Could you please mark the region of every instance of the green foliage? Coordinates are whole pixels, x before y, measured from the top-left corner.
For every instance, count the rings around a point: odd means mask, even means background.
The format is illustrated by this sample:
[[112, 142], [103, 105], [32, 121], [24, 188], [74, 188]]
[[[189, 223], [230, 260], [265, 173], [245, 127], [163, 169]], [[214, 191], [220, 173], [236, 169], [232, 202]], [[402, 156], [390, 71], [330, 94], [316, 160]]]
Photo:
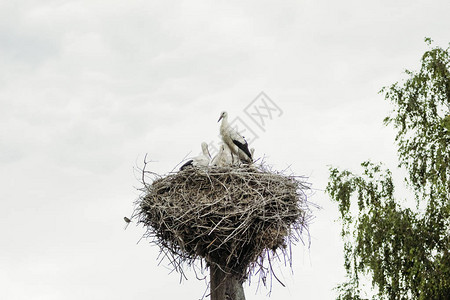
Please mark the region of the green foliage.
[[[389, 87], [385, 87], [381, 91], [394, 106], [391, 116], [385, 118], [385, 124], [393, 124], [398, 131], [395, 139], [397, 143], [400, 165], [405, 167], [409, 173], [408, 182], [421, 198], [433, 201], [447, 195], [450, 189], [450, 175], [448, 168], [450, 161], [450, 136], [448, 128], [450, 105], [450, 59], [449, 48], [445, 49], [437, 47], [425, 52], [422, 58], [422, 65], [419, 72], [405, 71], [411, 77], [401, 85], [397, 83]], [[430, 45], [431, 39], [426, 39]]]
[[[394, 187], [390, 170], [384, 169], [382, 164], [367, 162], [361, 163], [364, 170], [363, 175], [356, 175], [349, 171], [330, 167], [330, 178], [326, 190], [332, 199], [338, 203], [342, 225], [342, 235], [344, 242], [344, 263], [347, 273], [348, 281], [338, 286], [339, 299], [362, 299], [360, 275], [370, 278], [375, 292], [380, 299], [450, 299], [450, 293], [450, 145], [450, 71], [449, 48], [443, 49], [436, 46], [423, 54], [421, 69], [417, 72], [405, 71], [410, 77], [403, 83], [381, 89], [387, 99], [392, 103], [394, 108], [390, 116], [385, 119], [385, 124], [392, 124], [397, 131], [396, 140], [398, 147], [399, 166], [404, 167], [410, 175], [405, 179], [415, 196], [418, 206], [425, 207], [424, 211], [402, 208], [394, 196]], [[431, 39], [426, 39], [427, 43], [431, 46]]]

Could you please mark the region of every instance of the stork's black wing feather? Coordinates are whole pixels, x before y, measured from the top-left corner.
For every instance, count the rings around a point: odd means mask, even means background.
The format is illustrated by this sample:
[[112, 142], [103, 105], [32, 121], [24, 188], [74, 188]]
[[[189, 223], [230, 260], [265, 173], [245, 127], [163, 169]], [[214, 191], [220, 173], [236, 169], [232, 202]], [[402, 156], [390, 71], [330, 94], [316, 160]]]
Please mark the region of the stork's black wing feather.
[[247, 155], [250, 159], [251, 160], [252, 160], [252, 156], [248, 148], [248, 144], [247, 142], [243, 143], [240, 142], [236, 140], [233, 140], [233, 143]]
[[180, 167], [180, 170], [184, 170], [186, 167], [191, 166], [192, 166], [193, 160], [190, 160], [188, 161], [183, 165]]

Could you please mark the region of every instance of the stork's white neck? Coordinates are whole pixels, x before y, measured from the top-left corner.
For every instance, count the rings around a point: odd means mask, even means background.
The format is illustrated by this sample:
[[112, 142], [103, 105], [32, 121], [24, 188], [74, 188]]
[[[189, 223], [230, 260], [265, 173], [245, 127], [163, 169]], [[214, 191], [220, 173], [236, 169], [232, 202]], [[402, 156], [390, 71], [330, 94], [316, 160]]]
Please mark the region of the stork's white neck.
[[202, 146], [202, 151], [205, 156], [209, 156], [209, 153], [208, 148], [206, 143], [203, 143]]
[[228, 115], [224, 115], [222, 119], [221, 125], [221, 129], [224, 129], [228, 127], [229, 126], [228, 121]]

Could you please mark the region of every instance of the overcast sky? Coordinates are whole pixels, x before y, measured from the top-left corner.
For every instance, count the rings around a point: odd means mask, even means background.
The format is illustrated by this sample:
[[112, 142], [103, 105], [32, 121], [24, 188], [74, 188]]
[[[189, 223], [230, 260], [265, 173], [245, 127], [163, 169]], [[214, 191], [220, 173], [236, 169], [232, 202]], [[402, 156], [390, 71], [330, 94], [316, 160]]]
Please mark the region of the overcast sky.
[[[323, 208], [314, 212], [315, 218], [310, 227], [311, 246], [297, 245], [294, 249], [293, 275], [288, 268], [280, 267], [286, 288], [274, 282], [271, 299], [333, 299], [335, 286], [344, 279], [342, 245], [336, 207], [322, 191], [327, 183], [329, 165], [357, 170], [363, 160], [383, 161], [398, 175], [392, 129], [383, 127], [382, 120], [389, 112], [389, 105], [378, 92], [384, 86], [405, 78], [404, 69], [418, 69], [420, 57], [427, 48], [423, 40], [429, 36], [441, 47], [448, 45], [450, 34], [450, 1], [244, 1], [48, 1], [0, 1], [0, 212], [0, 299], [77, 299], [200, 299], [207, 286], [188, 271], [188, 280], [179, 284], [179, 274], [171, 273], [166, 263], [158, 264], [158, 249], [144, 240], [137, 244], [145, 230], [132, 224], [125, 232], [123, 217], [131, 214], [139, 185], [137, 168], [147, 152], [154, 172], [165, 174], [174, 168], [187, 154], [197, 155], [202, 141], [218, 143], [218, 116], [227, 109], [231, 121], [238, 116], [257, 136], [253, 143], [256, 157], [265, 156], [267, 163], [280, 170], [290, 166], [295, 174], [308, 176], [315, 190], [310, 200]], [[247, 113], [259, 102], [253, 102], [262, 90], [279, 109], [260, 128]], [[267, 289], [245, 286], [247, 300], [266, 299]]]

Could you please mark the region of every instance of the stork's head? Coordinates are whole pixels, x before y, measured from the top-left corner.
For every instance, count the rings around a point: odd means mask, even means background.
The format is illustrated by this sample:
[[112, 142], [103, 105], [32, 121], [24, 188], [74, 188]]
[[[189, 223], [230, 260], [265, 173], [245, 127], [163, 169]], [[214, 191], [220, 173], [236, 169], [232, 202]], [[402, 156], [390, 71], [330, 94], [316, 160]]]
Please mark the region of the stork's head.
[[221, 114], [219, 119], [218, 122], [223, 118], [226, 118], [227, 116], [227, 112], [225, 111], [224, 110]]
[[206, 142], [202, 142], [201, 146], [202, 148], [202, 153], [206, 156], [211, 157], [210, 152], [209, 154], [208, 144]]

